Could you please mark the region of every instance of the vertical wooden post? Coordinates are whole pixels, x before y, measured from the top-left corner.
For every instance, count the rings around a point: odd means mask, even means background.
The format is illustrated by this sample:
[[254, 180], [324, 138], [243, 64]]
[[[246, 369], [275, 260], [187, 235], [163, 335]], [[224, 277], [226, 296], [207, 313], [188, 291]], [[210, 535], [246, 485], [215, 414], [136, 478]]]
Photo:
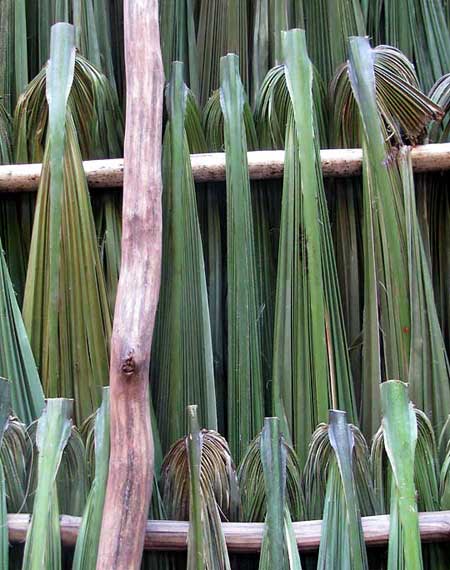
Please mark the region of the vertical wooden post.
[[122, 261], [116, 304], [111, 347], [110, 383], [111, 387], [111, 450], [109, 474], [97, 565], [97, 570], [139, 570], [141, 562], [153, 474], [153, 445], [150, 420], [148, 387], [150, 351], [160, 284], [162, 215], [161, 210], [161, 149], [164, 76], [161, 57], [158, 14], [158, 0], [124, 0], [125, 54], [127, 89], [123, 207]]

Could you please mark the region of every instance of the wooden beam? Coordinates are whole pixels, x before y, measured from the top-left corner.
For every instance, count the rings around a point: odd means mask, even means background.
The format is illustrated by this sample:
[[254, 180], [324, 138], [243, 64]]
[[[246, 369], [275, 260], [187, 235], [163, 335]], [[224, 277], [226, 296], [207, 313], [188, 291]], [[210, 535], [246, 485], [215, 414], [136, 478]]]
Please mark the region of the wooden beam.
[[[362, 149], [326, 149], [321, 151], [322, 169], [325, 177], [343, 177], [360, 175], [362, 166]], [[24, 165], [6, 165], [0, 166], [0, 191], [9, 193], [37, 191], [41, 169], [41, 164], [26, 164]], [[84, 161], [84, 166], [89, 186], [94, 189], [103, 188], [117, 188], [123, 185], [123, 159], [109, 159], [107, 160]], [[412, 158], [414, 172], [433, 172], [450, 170], [450, 143], [416, 146], [412, 151]], [[252, 179], [274, 179], [282, 177], [284, 169], [284, 151], [253, 151], [248, 153], [249, 172]], [[191, 155], [191, 161], [194, 178], [197, 182], [216, 181], [225, 181], [225, 153], [211, 153]]]
[[125, 60], [127, 86], [126, 101], [126, 115], [121, 272], [118, 286], [111, 344], [110, 387], [111, 445], [108, 480], [97, 564], [97, 570], [140, 570], [153, 476], [154, 449], [151, 430], [149, 396], [149, 370], [150, 352], [160, 285], [162, 245], [161, 170], [162, 122], [164, 77], [160, 45], [158, 0], [124, 0]]
[[[145, 549], [155, 551], [182, 551], [186, 550], [189, 523], [174, 521], [147, 521], [145, 536]], [[251, 553], [260, 551], [264, 528], [264, 523], [222, 523], [226, 542], [230, 552]], [[443, 511], [434, 513], [419, 513], [419, 521], [421, 537], [423, 542], [450, 542], [450, 511]], [[362, 523], [366, 545], [370, 547], [384, 546], [388, 543], [389, 531], [389, 515], [363, 517]], [[321, 529], [321, 521], [293, 522], [298, 547], [300, 551], [308, 552], [317, 550], [320, 543]], [[9, 540], [12, 544], [25, 542], [29, 521], [29, 515], [22, 515], [8, 515]], [[67, 546], [75, 546], [81, 519], [77, 517], [61, 516], [61, 536], [63, 544]]]

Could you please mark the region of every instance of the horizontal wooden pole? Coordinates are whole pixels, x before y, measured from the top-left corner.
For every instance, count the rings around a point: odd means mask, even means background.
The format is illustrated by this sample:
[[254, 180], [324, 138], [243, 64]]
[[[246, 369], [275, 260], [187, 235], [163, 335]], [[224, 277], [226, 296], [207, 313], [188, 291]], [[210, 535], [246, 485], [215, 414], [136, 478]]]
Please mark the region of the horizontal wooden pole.
[[[325, 177], [343, 177], [360, 175], [362, 166], [362, 149], [326, 149], [321, 151], [322, 169]], [[28, 164], [26, 165], [8, 165], [0, 166], [0, 192], [29, 192], [36, 191], [39, 183], [41, 164]], [[110, 159], [106, 160], [84, 161], [84, 167], [90, 188], [117, 188], [123, 185], [123, 159]], [[426, 172], [450, 170], [450, 142], [441, 144], [432, 144], [415, 147], [412, 151], [413, 168], [417, 172]], [[249, 174], [252, 179], [273, 179], [282, 177], [284, 168], [284, 151], [254, 151], [248, 153]], [[197, 182], [218, 181], [225, 181], [225, 153], [210, 153], [191, 155], [191, 161], [194, 177]]]
[[[145, 545], [145, 550], [162, 551], [181, 551], [186, 550], [189, 523], [174, 521], [148, 521], [146, 526]], [[230, 552], [239, 552], [244, 553], [259, 552], [261, 545], [264, 529], [264, 523], [223, 523], [224, 532], [227, 545]], [[433, 513], [420, 513], [419, 520], [421, 537], [423, 542], [437, 542], [450, 541], [450, 511], [444, 511]], [[364, 517], [362, 521], [365, 541], [368, 547], [387, 545], [389, 534], [389, 515], [380, 516]], [[294, 522], [294, 529], [299, 550], [307, 552], [317, 550], [320, 544], [321, 530], [321, 521]], [[30, 515], [16, 514], [8, 516], [9, 539], [10, 543], [21, 543], [25, 542]], [[79, 517], [61, 516], [61, 535], [63, 544], [67, 546], [75, 546], [81, 519]]]

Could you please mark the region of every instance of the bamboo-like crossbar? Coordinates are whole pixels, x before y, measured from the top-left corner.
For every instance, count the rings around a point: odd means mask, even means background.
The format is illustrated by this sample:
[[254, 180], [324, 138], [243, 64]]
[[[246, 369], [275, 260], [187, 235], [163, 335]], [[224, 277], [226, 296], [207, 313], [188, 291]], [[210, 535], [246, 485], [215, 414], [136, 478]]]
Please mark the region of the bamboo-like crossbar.
[[[362, 167], [362, 149], [326, 149], [321, 151], [322, 169], [325, 177], [343, 177], [360, 175]], [[37, 190], [41, 171], [41, 164], [0, 165], [0, 192], [31, 192]], [[106, 160], [85, 161], [84, 166], [89, 186], [93, 188], [117, 188], [123, 185], [123, 159], [108, 159]], [[416, 172], [432, 172], [450, 170], [450, 143], [419, 145], [412, 150], [412, 157], [413, 167]], [[252, 179], [274, 179], [282, 177], [284, 168], [284, 151], [253, 151], [248, 153], [249, 174]], [[191, 155], [191, 161], [193, 174], [196, 182], [221, 181], [225, 180], [225, 153], [210, 153]]]
[[[144, 546], [146, 550], [159, 551], [186, 551], [189, 523], [174, 521], [148, 521], [146, 526], [145, 541]], [[227, 546], [230, 552], [243, 553], [252, 553], [260, 551], [264, 528], [264, 523], [222, 523]], [[450, 541], [450, 511], [419, 513], [420, 532], [422, 541], [427, 543]], [[362, 517], [365, 544], [369, 547], [382, 546], [388, 544], [389, 530], [389, 515]], [[320, 542], [322, 521], [293, 522], [297, 543], [299, 550], [305, 552], [318, 550]], [[24, 514], [8, 515], [9, 542], [13, 544], [24, 543], [29, 525], [30, 515]], [[75, 546], [81, 521], [80, 517], [61, 516], [61, 535], [62, 543], [66, 546]]]

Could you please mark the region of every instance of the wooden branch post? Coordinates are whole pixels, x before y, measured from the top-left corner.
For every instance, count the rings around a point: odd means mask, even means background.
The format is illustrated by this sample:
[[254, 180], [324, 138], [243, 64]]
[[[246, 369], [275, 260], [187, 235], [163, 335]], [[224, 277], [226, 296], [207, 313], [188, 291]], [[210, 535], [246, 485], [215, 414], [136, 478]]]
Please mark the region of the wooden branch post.
[[164, 80], [160, 44], [157, 0], [124, 0], [125, 53], [127, 92], [124, 174], [122, 260], [115, 312], [111, 348], [110, 384], [111, 388], [111, 451], [108, 481], [97, 566], [97, 570], [139, 570], [141, 562], [153, 475], [153, 444], [151, 431], [148, 387], [150, 351], [160, 284], [162, 229], [161, 194], [161, 152], [163, 96]]

